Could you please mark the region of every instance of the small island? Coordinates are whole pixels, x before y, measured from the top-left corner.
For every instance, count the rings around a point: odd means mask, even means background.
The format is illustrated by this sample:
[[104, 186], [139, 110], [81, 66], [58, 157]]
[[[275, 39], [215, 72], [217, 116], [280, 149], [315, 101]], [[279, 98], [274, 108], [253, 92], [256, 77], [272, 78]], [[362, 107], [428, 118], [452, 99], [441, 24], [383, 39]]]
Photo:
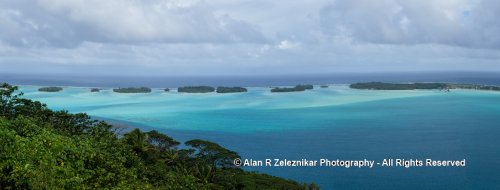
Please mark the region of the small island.
[[471, 84], [448, 84], [448, 88], [451, 89], [465, 89], [482, 90], [499, 91], [500, 91], [500, 86], [485, 85]]
[[216, 92], [219, 93], [236, 93], [247, 92], [247, 89], [242, 87], [217, 87]]
[[164, 91], [166, 92], [170, 92], [170, 89], [169, 88], [165, 88]]
[[90, 91], [93, 92], [100, 92], [101, 89], [97, 88], [91, 88]]
[[63, 90], [63, 88], [59, 87], [41, 87], [43, 88], [39, 88], [38, 91], [43, 92], [59, 92]]
[[328, 88], [330, 86], [326, 85], [321, 85], [320, 88]]
[[473, 84], [468, 84], [446, 83], [394, 83], [372, 82], [367, 82], [365, 83], [355, 83], [350, 85], [350, 88], [357, 89], [381, 90], [406, 90], [427, 89], [431, 89], [444, 90], [448, 91], [451, 89], [466, 89], [481, 90], [500, 91], [500, 87], [498, 86], [485, 85]]
[[113, 92], [120, 93], [150, 93], [152, 91], [151, 88], [143, 87], [130, 87], [128, 88], [123, 88], [113, 89]]
[[184, 87], [180, 87], [178, 88], [178, 92], [187, 93], [208, 93], [216, 91], [214, 87], [206, 86], [186, 86]]
[[298, 92], [308, 90], [310, 90], [314, 88], [313, 85], [306, 84], [308, 85], [297, 85], [293, 87], [276, 87], [272, 89], [271, 88], [271, 92]]
[[365, 83], [355, 83], [350, 85], [350, 88], [357, 89], [361, 89], [382, 90], [406, 90], [425, 89], [444, 89], [448, 88], [446, 83], [394, 83], [372, 82], [367, 82]]

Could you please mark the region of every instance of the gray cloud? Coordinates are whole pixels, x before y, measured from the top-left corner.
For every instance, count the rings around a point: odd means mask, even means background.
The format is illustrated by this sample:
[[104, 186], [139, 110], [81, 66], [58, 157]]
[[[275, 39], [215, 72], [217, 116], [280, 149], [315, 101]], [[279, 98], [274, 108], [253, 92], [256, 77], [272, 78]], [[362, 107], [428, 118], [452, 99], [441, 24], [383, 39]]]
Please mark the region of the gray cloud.
[[266, 40], [256, 26], [244, 21], [234, 19], [227, 15], [216, 17], [204, 1], [188, 0], [153, 0], [147, 1], [125, 0], [41, 0], [35, 1], [21, 0], [17, 1], [1, 0], [0, 15], [0, 39], [6, 43], [17, 46], [38, 47], [48, 46], [65, 47], [74, 47], [85, 41], [116, 43], [142, 43], [146, 42], [163, 43], [200, 43], [256, 42], [260, 43]]
[[500, 2], [492, 0], [452, 0], [432, 1], [410, 0], [383, 0], [379, 1], [361, 0], [339, 0], [321, 9], [321, 22], [323, 32], [329, 35], [342, 35], [351, 37], [355, 42], [399, 44], [430, 44], [434, 43], [473, 48], [500, 48], [500, 23], [497, 16], [500, 11]]
[[105, 0], [0, 0], [0, 72], [29, 73], [77, 73], [143, 75], [235, 75], [309, 73], [318, 73], [360, 71], [364, 72], [410, 70], [500, 70], [500, 23], [496, 18], [500, 16], [500, 2], [489, 0], [378, 0], [320, 0], [316, 1], [220, 0]]

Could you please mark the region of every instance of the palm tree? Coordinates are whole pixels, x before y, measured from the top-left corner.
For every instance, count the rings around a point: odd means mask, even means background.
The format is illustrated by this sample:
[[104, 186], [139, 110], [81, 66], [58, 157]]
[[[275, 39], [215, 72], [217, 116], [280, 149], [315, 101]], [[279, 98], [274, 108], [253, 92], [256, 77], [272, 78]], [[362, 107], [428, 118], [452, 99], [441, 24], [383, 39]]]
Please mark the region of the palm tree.
[[124, 140], [128, 145], [132, 146], [133, 150], [138, 154], [148, 151], [149, 147], [148, 138], [147, 134], [141, 132], [139, 128], [138, 130], [137, 128], [124, 135]]

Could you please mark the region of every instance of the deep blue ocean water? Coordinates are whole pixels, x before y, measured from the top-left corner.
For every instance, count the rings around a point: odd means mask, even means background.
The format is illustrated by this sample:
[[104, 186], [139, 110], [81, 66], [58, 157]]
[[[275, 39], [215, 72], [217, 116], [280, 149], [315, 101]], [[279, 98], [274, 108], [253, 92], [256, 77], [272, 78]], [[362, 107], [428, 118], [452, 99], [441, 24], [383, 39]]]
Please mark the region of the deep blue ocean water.
[[[253, 170], [303, 182], [315, 182], [325, 189], [500, 189], [500, 92], [492, 92], [468, 90], [453, 90], [449, 93], [431, 90], [399, 91], [385, 91], [353, 90], [344, 85], [332, 85], [325, 89], [317, 87], [311, 91], [296, 93], [272, 94], [267, 87], [250, 88], [248, 93], [240, 94], [181, 94], [174, 92], [165, 93], [160, 89], [156, 89], [150, 94], [116, 94], [107, 89], [99, 93], [90, 93], [88, 88], [70, 87], [59, 93], [41, 93], [36, 90], [39, 86], [20, 86], [26, 97], [47, 103], [52, 109], [66, 109], [72, 112], [82, 112], [117, 123], [140, 127], [146, 130], [153, 129], [159, 130], [181, 141], [197, 138], [211, 140], [239, 153], [243, 158], [258, 160], [267, 158], [294, 159], [366, 159], [380, 161], [386, 158], [452, 160], [467, 160], [467, 167], [415, 167], [411, 168], [397, 167], [354, 168], [330, 167], [245, 167], [246, 170]], [[488, 80], [478, 78], [474, 80]], [[489, 81], [494, 84], [496, 80]]]
[[[421, 159], [429, 158], [439, 160], [467, 159], [467, 167], [455, 168], [440, 167], [408, 168], [403, 167], [366, 169], [350, 168], [327, 168], [323, 167], [309, 168], [284, 168], [268, 167], [246, 168], [301, 181], [318, 183], [325, 189], [499, 189], [500, 167], [500, 94], [483, 94], [459, 95], [452, 94], [445, 96], [418, 97], [385, 100], [329, 107], [304, 109], [299, 111], [310, 113], [329, 113], [334, 118], [336, 114], [357, 113], [354, 117], [329, 120], [319, 129], [305, 125], [303, 129], [290, 131], [264, 132], [245, 134], [237, 134], [177, 131], [163, 130], [180, 139], [202, 138], [212, 140], [239, 152], [243, 158], [264, 159], [268, 158], [309, 159], [331, 158], [348, 159], [371, 159], [380, 160], [386, 158]], [[285, 112], [281, 113], [292, 117], [296, 116]], [[308, 120], [302, 117], [296, 120]]]

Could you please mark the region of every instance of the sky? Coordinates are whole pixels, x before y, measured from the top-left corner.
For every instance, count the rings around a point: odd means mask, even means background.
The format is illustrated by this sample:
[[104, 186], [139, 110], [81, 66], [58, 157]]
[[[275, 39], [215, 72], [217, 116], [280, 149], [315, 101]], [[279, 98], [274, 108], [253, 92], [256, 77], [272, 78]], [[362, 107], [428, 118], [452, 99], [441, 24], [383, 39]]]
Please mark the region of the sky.
[[0, 0], [0, 73], [43, 74], [170, 76], [215, 75], [270, 75], [366, 72], [432, 71], [500, 71], [500, 1], [490, 0], [301, 0], [98, 0]]

